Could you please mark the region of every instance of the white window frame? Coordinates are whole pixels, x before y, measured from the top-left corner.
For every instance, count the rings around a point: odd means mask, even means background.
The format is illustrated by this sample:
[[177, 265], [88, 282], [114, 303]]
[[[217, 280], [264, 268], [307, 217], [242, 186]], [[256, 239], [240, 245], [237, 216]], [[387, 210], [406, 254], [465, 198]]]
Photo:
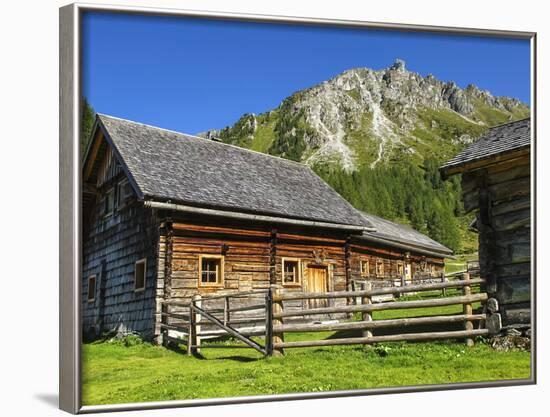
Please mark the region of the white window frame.
[[[225, 259], [224, 255], [204, 254], [199, 254], [198, 277], [198, 287], [224, 287], [224, 267]], [[212, 260], [210, 259], [218, 260], [220, 265], [216, 281], [215, 283], [205, 282], [202, 281], [202, 264], [203, 260]]]
[[[302, 286], [302, 274], [301, 259], [299, 258], [284, 257], [281, 261], [282, 269], [282, 282], [283, 286], [287, 286], [291, 287]], [[292, 262], [296, 263], [296, 273], [295, 280], [291, 282], [285, 282], [285, 262]]]
[[[147, 270], [147, 258], [143, 258], [135, 262], [134, 267], [134, 292], [141, 292], [145, 291], [146, 286]], [[143, 264], [143, 287], [137, 287], [137, 275], [138, 267], [137, 269], [138, 264]]]

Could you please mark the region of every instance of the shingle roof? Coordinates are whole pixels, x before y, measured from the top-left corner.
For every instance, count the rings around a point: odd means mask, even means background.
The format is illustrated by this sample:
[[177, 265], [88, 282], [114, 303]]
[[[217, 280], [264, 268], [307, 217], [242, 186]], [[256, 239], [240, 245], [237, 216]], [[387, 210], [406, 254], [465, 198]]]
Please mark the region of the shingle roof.
[[491, 128], [485, 135], [462, 151], [446, 163], [440, 169], [444, 173], [452, 168], [457, 168], [463, 165], [476, 161], [478, 161], [498, 155], [530, 146], [530, 118], [521, 120], [512, 122]]
[[305, 165], [218, 142], [150, 126], [105, 115], [98, 115], [98, 119], [144, 198], [161, 201], [169, 201], [201, 207], [215, 208], [225, 210], [266, 214], [278, 217], [312, 220], [330, 223], [370, 227], [363, 217], [345, 200]]
[[452, 250], [423, 234], [408, 226], [390, 221], [374, 215], [362, 212], [362, 216], [377, 229], [375, 232], [363, 232], [363, 238], [367, 240], [372, 236], [387, 241], [390, 246], [392, 242], [402, 243], [408, 245], [424, 248], [435, 252], [452, 255]]

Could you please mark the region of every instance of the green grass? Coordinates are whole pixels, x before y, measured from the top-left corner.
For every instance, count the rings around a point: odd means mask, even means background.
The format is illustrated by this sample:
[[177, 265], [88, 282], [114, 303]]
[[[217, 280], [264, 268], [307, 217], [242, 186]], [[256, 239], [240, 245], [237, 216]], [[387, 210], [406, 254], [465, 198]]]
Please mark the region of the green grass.
[[[369, 349], [359, 346], [331, 347], [287, 350], [285, 357], [262, 358], [260, 354], [250, 349], [202, 349], [202, 358], [187, 357], [182, 353], [147, 344], [126, 347], [117, 343], [97, 342], [83, 346], [83, 401], [85, 405], [254, 395], [325, 391], [399, 386], [528, 378], [530, 374], [529, 352], [498, 352], [486, 345], [479, 343], [471, 349], [460, 343], [399, 343], [380, 345]], [[306, 340], [310, 335], [296, 334], [286, 340]], [[331, 333], [316, 335], [330, 337]]]
[[448, 274], [460, 271], [463, 271], [467, 269], [467, 261], [474, 260], [478, 259], [478, 255], [476, 251], [476, 253], [465, 254], [456, 256], [456, 259], [447, 259], [445, 262], [445, 273]]
[[[414, 385], [485, 381], [504, 379], [522, 379], [530, 377], [530, 356], [528, 352], [517, 351], [501, 352], [494, 350], [479, 338], [475, 346], [470, 349], [460, 342], [406, 343], [379, 344], [372, 347], [354, 346], [337, 346], [318, 348], [287, 349], [284, 357], [264, 358], [255, 350], [234, 348], [234, 341], [210, 342], [229, 346], [225, 349], [203, 349], [199, 357], [189, 357], [181, 350], [172, 350], [146, 343], [136, 343], [135, 339], [123, 341], [99, 341], [83, 345], [83, 401], [84, 405], [172, 400], [342, 390]], [[460, 313], [462, 306], [447, 306], [428, 309], [392, 310], [372, 313], [376, 319]], [[359, 336], [357, 331], [346, 332], [292, 333], [285, 335], [287, 341]], [[435, 330], [408, 328], [409, 332]], [[419, 299], [421, 295], [412, 295], [405, 299]], [[456, 331], [462, 328], [458, 323]]]

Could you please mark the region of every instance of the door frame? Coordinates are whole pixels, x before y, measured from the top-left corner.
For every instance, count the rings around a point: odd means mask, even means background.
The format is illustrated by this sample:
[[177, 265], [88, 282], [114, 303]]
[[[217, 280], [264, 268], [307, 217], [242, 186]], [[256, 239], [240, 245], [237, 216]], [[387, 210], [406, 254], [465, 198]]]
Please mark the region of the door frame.
[[[311, 292], [308, 285], [309, 275], [309, 268], [317, 268], [326, 270], [326, 292], [334, 291], [333, 280], [333, 266], [331, 263], [327, 262], [318, 263], [314, 261], [306, 261], [301, 263], [304, 269], [302, 272], [303, 281], [302, 279], [302, 290], [305, 292]], [[309, 308], [308, 300], [303, 300], [303, 308], [305, 309]], [[327, 306], [333, 306], [334, 299], [327, 299]]]

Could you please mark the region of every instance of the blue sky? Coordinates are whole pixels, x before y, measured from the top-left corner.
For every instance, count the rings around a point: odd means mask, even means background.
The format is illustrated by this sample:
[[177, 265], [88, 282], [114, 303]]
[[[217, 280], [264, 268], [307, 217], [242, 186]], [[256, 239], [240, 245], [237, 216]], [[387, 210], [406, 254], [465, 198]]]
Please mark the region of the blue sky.
[[201, 19], [98, 13], [87, 13], [83, 20], [83, 92], [96, 111], [188, 133], [195, 133], [212, 128], [220, 128], [233, 123], [244, 113], [260, 113], [276, 107], [284, 98], [301, 89], [309, 87], [351, 68], [362, 67], [381, 69], [389, 66], [398, 58], [405, 60], [408, 69], [424, 75], [431, 73], [442, 81], [454, 81], [462, 87], [472, 83], [497, 95], [512, 96], [529, 104], [530, 86], [530, 48], [528, 40], [519, 40], [361, 29], [350, 29], [259, 23], [232, 22]]

